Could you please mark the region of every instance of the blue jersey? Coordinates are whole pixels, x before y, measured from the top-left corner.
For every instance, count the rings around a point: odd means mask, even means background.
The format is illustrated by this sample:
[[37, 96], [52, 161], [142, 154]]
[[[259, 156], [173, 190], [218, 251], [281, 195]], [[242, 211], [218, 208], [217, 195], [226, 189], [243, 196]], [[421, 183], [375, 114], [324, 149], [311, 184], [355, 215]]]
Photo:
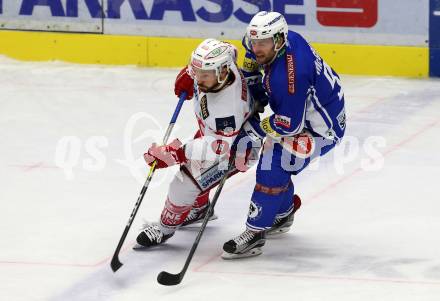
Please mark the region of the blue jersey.
[[289, 30], [286, 46], [280, 51], [272, 63], [264, 66], [264, 76], [259, 78], [258, 66], [253, 53], [248, 48], [243, 67], [243, 71], [255, 98], [264, 98], [261, 87], [261, 83], [268, 97], [268, 102], [274, 114], [262, 121], [259, 129], [263, 135], [267, 134], [274, 137], [292, 136], [299, 133], [306, 128], [325, 138], [338, 142], [343, 137], [345, 130], [344, 94], [339, 76], [319, 55], [307, 42], [301, 35]]

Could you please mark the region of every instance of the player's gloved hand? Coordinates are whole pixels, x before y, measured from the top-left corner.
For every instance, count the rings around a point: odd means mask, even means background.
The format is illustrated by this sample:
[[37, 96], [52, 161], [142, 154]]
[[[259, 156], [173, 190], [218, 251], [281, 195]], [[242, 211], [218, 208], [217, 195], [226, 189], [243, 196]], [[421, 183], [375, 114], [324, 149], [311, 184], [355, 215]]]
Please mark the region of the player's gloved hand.
[[194, 81], [192, 77], [191, 77], [189, 73], [188, 66], [187, 66], [181, 70], [177, 76], [175, 82], [175, 86], [174, 91], [177, 96], [180, 97], [181, 93], [186, 92], [187, 94], [186, 99], [189, 100], [193, 98], [194, 90]]
[[254, 116], [247, 121], [233, 143], [231, 152], [236, 152], [235, 166], [239, 171], [244, 172], [246, 171], [256, 163], [258, 162], [259, 157], [259, 153], [262, 146], [263, 139], [253, 127], [250, 121], [254, 119], [258, 122], [258, 118]]
[[167, 145], [159, 146], [155, 143], [149, 148], [147, 153], [144, 154], [144, 159], [150, 167], [156, 159], [157, 163], [156, 168], [160, 169], [179, 164], [185, 163], [187, 160], [183, 146], [181, 142], [177, 139], [176, 139]]
[[265, 109], [265, 105], [262, 101], [258, 100], [254, 100], [254, 104], [253, 104], [255, 108], [256, 113], [264, 113]]

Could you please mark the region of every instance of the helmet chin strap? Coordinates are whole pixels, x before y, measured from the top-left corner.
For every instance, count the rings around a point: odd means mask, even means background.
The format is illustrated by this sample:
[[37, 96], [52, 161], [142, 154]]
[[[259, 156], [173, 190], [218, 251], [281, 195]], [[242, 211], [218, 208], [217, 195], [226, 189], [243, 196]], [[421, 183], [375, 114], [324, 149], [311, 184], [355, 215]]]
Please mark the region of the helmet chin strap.
[[214, 86], [212, 88], [208, 88], [205, 93], [214, 93], [218, 92], [225, 87], [225, 86], [228, 82], [228, 78], [229, 78], [230, 71], [229, 66], [227, 70], [228, 72], [224, 80], [220, 80], [220, 74], [218, 74], [217, 79], [218, 83]]
[[270, 61], [270, 62], [267, 63], [267, 65], [270, 65], [275, 59], [278, 55], [279, 51], [284, 47], [286, 43], [285, 38], [281, 46], [277, 48], [277, 42], [275, 37], [273, 37], [274, 45], [274, 51], [275, 53], [273, 57]]
[[224, 67], [220, 66], [221, 67], [216, 70], [217, 76], [217, 80], [220, 85], [224, 85], [228, 77], [230, 71], [230, 67], [228, 66], [226, 66], [227, 70], [227, 73], [224, 79], [222, 81], [220, 77], [221, 77], [221, 68], [222, 68]]
[[[230, 67], [228, 66], [226, 66], [227, 70], [227, 73], [224, 79], [222, 81], [221, 78], [221, 71], [216, 69], [217, 77], [218, 84], [213, 87], [214, 88], [209, 89], [211, 93], [212, 92], [216, 92], [220, 90], [224, 87], [227, 82], [229, 75], [230, 71]], [[222, 68], [221, 66], [220, 68]]]

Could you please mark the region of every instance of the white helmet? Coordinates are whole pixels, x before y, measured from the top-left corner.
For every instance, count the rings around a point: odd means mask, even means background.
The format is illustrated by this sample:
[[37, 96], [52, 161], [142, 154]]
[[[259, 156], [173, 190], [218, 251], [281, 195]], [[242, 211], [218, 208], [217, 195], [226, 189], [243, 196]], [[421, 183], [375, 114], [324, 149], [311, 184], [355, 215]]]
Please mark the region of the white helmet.
[[284, 38], [284, 43], [277, 50], [281, 49], [285, 44], [287, 40], [288, 30], [288, 25], [283, 15], [277, 12], [273, 12], [261, 11], [254, 16], [251, 20], [246, 30], [247, 38], [251, 40], [256, 39], [260, 39], [275, 38], [276, 34], [281, 34]]
[[227, 67], [228, 72], [231, 65], [236, 62], [237, 53], [237, 49], [231, 44], [213, 39], [205, 39], [192, 53], [190, 67], [193, 68], [197, 68], [203, 70], [215, 70], [217, 77], [218, 82], [221, 84], [226, 80], [225, 78], [222, 82], [220, 79], [221, 72], [223, 67]]

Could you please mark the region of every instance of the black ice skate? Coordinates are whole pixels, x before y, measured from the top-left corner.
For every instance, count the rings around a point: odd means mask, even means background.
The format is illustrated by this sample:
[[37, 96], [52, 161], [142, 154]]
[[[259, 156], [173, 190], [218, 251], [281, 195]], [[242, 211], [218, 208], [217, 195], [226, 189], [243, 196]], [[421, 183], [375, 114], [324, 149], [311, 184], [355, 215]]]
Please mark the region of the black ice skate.
[[153, 223], [151, 224], [146, 224], [144, 228], [137, 237], [136, 239], [137, 243], [137, 245], [133, 247], [134, 250], [147, 248], [161, 244], [174, 235], [174, 233], [173, 233], [166, 235], [162, 232], [158, 224], [157, 223]]
[[[205, 217], [209, 207], [210, 203], [208, 202], [206, 205], [200, 208], [192, 208], [190, 212], [184, 221], [182, 225], [183, 226], [189, 226], [187, 225], [202, 223], [202, 222]], [[214, 211], [213, 210], [209, 219], [210, 220], [214, 220], [218, 218], [214, 213]]]
[[256, 232], [248, 230], [245, 230], [242, 234], [230, 240], [224, 244], [223, 249], [224, 251], [221, 257], [224, 259], [235, 259], [256, 256], [262, 254], [261, 248], [265, 243], [265, 231]]
[[294, 199], [293, 202], [294, 204], [294, 208], [290, 214], [286, 216], [281, 218], [279, 217], [276, 218], [273, 225], [270, 229], [266, 230], [266, 236], [271, 237], [284, 233], [289, 231], [291, 226], [292, 226], [294, 219], [294, 215], [297, 210], [301, 207], [301, 200], [298, 195], [294, 195]]

